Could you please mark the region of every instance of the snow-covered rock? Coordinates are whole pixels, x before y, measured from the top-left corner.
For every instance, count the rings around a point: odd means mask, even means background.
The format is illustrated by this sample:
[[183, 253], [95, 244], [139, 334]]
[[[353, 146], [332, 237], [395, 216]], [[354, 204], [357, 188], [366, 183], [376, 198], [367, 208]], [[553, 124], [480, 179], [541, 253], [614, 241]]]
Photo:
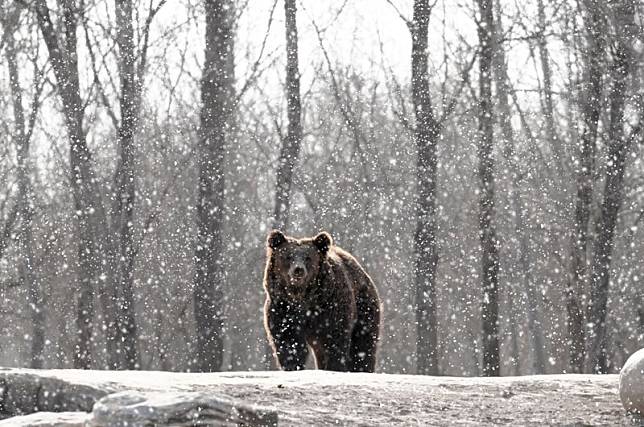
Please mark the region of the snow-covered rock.
[[[0, 369], [0, 400], [2, 412], [15, 415], [28, 414], [41, 411], [45, 412], [80, 411], [89, 412], [97, 400], [117, 390], [108, 384], [98, 387], [90, 382], [86, 382], [80, 379], [75, 381], [43, 373], [55, 371], [47, 371], [12, 369]], [[87, 377], [95, 376], [89, 371], [85, 371]]]
[[149, 392], [145, 393], [130, 391], [124, 391], [107, 396], [98, 401], [93, 408], [90, 426], [112, 426], [116, 427], [158, 425], [236, 425], [259, 426], [277, 426], [278, 420], [277, 414], [274, 410], [252, 407], [244, 404], [236, 403], [228, 399], [218, 398], [209, 393], [189, 392]]
[[644, 412], [644, 349], [640, 349], [629, 357], [621, 370], [619, 384], [619, 392], [621, 401], [625, 409], [629, 412], [642, 415]]

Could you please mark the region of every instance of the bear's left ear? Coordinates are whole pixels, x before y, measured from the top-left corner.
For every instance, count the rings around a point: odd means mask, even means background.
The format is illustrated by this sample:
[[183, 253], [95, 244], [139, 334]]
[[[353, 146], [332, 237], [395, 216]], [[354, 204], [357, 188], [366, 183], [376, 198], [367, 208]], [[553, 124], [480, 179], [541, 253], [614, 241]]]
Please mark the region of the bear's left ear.
[[286, 237], [285, 236], [281, 231], [277, 230], [272, 230], [269, 234], [267, 238], [267, 244], [271, 249], [275, 249], [285, 242], [286, 241]]
[[313, 242], [314, 246], [323, 254], [326, 254], [333, 243], [333, 240], [329, 233], [325, 232], [321, 232], [316, 236], [314, 237]]

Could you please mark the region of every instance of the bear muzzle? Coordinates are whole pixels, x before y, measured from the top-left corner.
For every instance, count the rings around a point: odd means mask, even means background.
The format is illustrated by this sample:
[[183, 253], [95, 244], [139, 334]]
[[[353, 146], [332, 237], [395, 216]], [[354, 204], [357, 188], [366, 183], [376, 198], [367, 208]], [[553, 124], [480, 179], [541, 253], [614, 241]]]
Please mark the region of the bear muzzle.
[[303, 283], [305, 278], [307, 274], [307, 271], [305, 267], [300, 265], [293, 265], [289, 270], [289, 275], [288, 273], [290, 283], [293, 284], [298, 285]]
[[306, 268], [299, 266], [293, 266], [289, 271], [288, 277], [289, 281], [287, 289], [288, 294], [294, 299], [299, 300], [303, 298], [305, 293], [307, 280], [306, 281], [307, 273]]

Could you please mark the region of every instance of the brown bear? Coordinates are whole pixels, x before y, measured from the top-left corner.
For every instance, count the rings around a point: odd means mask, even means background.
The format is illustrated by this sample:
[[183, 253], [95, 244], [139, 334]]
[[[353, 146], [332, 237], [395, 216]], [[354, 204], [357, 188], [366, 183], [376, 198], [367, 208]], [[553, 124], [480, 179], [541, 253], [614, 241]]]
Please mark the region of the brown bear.
[[267, 240], [267, 258], [264, 280], [266, 295], [264, 318], [265, 328], [279, 366], [285, 370], [303, 370], [310, 348], [314, 355], [317, 369], [360, 372], [375, 372], [376, 348], [380, 330], [381, 305], [376, 287], [369, 276], [352, 255], [336, 246], [328, 233], [322, 232], [312, 238], [298, 239], [286, 236], [282, 232], [274, 230], [269, 233]]

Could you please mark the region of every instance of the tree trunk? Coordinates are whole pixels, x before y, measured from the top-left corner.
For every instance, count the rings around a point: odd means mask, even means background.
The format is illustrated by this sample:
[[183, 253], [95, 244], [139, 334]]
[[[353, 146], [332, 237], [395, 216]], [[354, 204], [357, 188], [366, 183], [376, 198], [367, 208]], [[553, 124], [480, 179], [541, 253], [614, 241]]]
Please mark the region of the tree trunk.
[[229, 0], [205, 0], [206, 26], [206, 45], [201, 97], [202, 103], [200, 137], [198, 152], [199, 176], [199, 186], [197, 208], [197, 246], [195, 252], [194, 301], [197, 339], [196, 370], [204, 372], [221, 370], [223, 358], [224, 322], [223, 314], [224, 304], [224, 290], [222, 260], [223, 245], [222, 234], [224, 203], [224, 159], [226, 139], [230, 133], [234, 101], [233, 45], [233, 3]]
[[554, 119], [554, 108], [552, 98], [552, 74], [550, 66], [546, 39], [545, 35], [546, 27], [545, 11], [543, 3], [543, 0], [537, 0], [539, 29], [537, 39], [539, 55], [543, 77], [543, 92], [544, 112], [546, 135], [549, 144], [550, 144], [557, 169], [560, 178], [563, 177], [564, 168], [563, 166], [564, 154], [562, 150], [562, 145], [557, 136]]
[[416, 181], [417, 188], [416, 207], [416, 229], [414, 238], [415, 258], [415, 303], [417, 334], [417, 374], [439, 375], [437, 347], [438, 343], [437, 332], [435, 280], [438, 260], [436, 237], [436, 171], [437, 165], [436, 146], [441, 130], [435, 119], [431, 102], [428, 75], [428, 27], [431, 11], [428, 0], [415, 0], [414, 4], [413, 21], [411, 26], [412, 46], [412, 98], [416, 120], [414, 135], [417, 152]]
[[[526, 221], [524, 217], [525, 207], [520, 195], [520, 169], [517, 161], [513, 143], [515, 139], [511, 123], [511, 113], [508, 96], [510, 90], [508, 82], [507, 67], [504, 48], [500, 42], [500, 36], [503, 32], [500, 10], [500, 6], [497, 1], [495, 6], [497, 19], [495, 27], [495, 41], [494, 70], [500, 114], [499, 120], [504, 143], [503, 155], [509, 167], [511, 180], [509, 191], [509, 197], [515, 220], [515, 227], [519, 243], [519, 261], [523, 283], [523, 288], [522, 292], [525, 296], [527, 324], [530, 342], [533, 352], [533, 371], [536, 375], [545, 373], [545, 342], [541, 323], [539, 319], [539, 303], [540, 297], [536, 291], [531, 269], [529, 251], [529, 237], [526, 232]], [[513, 302], [519, 302], [523, 299], [514, 296]], [[511, 307], [512, 314], [510, 317], [514, 318], [515, 307]]]
[[132, 19], [132, 0], [116, 0], [115, 4], [117, 33], [117, 42], [119, 50], [120, 100], [121, 122], [118, 130], [119, 160], [115, 176], [115, 190], [112, 228], [118, 248], [114, 248], [118, 254], [115, 279], [115, 286], [117, 290], [118, 322], [119, 338], [123, 346], [124, 365], [125, 369], [136, 369], [139, 365], [139, 358], [137, 348], [137, 330], [134, 309], [133, 280], [134, 249], [133, 232], [136, 176], [135, 175], [136, 148], [134, 139], [138, 128], [141, 82], [137, 79], [135, 67], [136, 60]]
[[613, 63], [611, 69], [612, 85], [609, 98], [610, 108], [610, 121], [608, 129], [608, 157], [601, 214], [596, 233], [597, 237], [594, 243], [591, 283], [591, 306], [589, 322], [591, 326], [589, 356], [590, 368], [596, 373], [607, 373], [609, 364], [607, 351], [606, 310], [608, 300], [610, 276], [611, 258], [614, 245], [614, 234], [619, 210], [623, 200], [623, 182], [627, 157], [632, 139], [624, 136], [624, 110], [629, 77], [633, 60], [632, 43], [635, 32], [634, 14], [635, 8], [632, 0], [623, 0], [614, 4], [615, 14], [615, 28], [617, 32], [617, 42], [613, 54]]
[[480, 42], [479, 77], [480, 92], [479, 97], [479, 147], [478, 151], [479, 163], [478, 173], [480, 181], [479, 210], [479, 232], [482, 254], [482, 288], [483, 292], [482, 311], [483, 339], [483, 375], [488, 376], [498, 376], [500, 372], [499, 340], [498, 331], [498, 281], [499, 259], [495, 226], [494, 185], [493, 132], [494, 118], [492, 98], [492, 76], [494, 29], [493, 6], [492, 0], [478, 0], [481, 21], [478, 28], [478, 33]]
[[298, 66], [298, 38], [296, 20], [296, 0], [285, 0], [286, 51], [287, 55], [286, 76], [286, 87], [288, 128], [286, 137], [284, 138], [278, 161], [273, 229], [285, 229], [288, 222], [291, 199], [292, 176], [299, 154], [302, 137], [300, 89], [300, 78]]
[[573, 373], [582, 373], [585, 354], [584, 312], [587, 302], [583, 298], [587, 276], [588, 229], [593, 193], [592, 187], [595, 152], [595, 145], [603, 91], [602, 64], [604, 53], [604, 16], [597, 2], [588, 0], [584, 2], [586, 14], [585, 18], [587, 34], [586, 38], [588, 46], [586, 55], [585, 98], [582, 111], [584, 127], [578, 161], [576, 183], [577, 197], [575, 203], [574, 227], [571, 245], [571, 265], [569, 285], [566, 291], [566, 302], [568, 321], [570, 368]]
[[[9, 72], [9, 77], [15, 126], [13, 137], [16, 146], [17, 162], [18, 199], [17, 218], [19, 225], [18, 233], [19, 251], [21, 258], [19, 266], [20, 282], [27, 286], [29, 309], [32, 325], [30, 367], [36, 369], [43, 368], [45, 336], [45, 316], [42, 292], [35, 272], [32, 222], [33, 214], [33, 191], [29, 176], [29, 168], [28, 163], [30, 142], [22, 102], [22, 92], [20, 85], [19, 69], [17, 62], [13, 32], [16, 28], [10, 27], [5, 21], [5, 49]], [[17, 23], [20, 13], [16, 10], [12, 17], [12, 23]]]
[[71, 1], [62, 2], [62, 21], [64, 29], [59, 34], [53, 26], [46, 0], [36, 0], [34, 6], [39, 26], [46, 44], [62, 102], [65, 122], [70, 140], [70, 151], [71, 183], [79, 235], [78, 249], [80, 293], [78, 303], [76, 324], [78, 333], [74, 354], [74, 368], [89, 369], [92, 365], [91, 343], [93, 339], [94, 297], [97, 287], [103, 311], [103, 326], [107, 334], [106, 347], [109, 367], [118, 366], [118, 350], [116, 319], [113, 289], [109, 288], [112, 281], [111, 261], [108, 253], [111, 245], [106, 215], [101, 198], [96, 175], [91, 166], [91, 159], [82, 125], [84, 109], [80, 94], [77, 54], [77, 44], [76, 31], [80, 12]]

